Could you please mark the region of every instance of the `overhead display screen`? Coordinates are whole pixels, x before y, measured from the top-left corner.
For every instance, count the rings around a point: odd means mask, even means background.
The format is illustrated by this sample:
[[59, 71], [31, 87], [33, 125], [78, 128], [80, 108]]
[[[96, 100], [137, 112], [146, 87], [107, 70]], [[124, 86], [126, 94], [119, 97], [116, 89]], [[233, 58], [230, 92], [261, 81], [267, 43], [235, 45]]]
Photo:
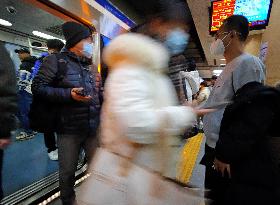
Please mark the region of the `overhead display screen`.
[[218, 31], [224, 20], [228, 17], [232, 15], [242, 15], [248, 18], [250, 28], [252, 29], [256, 29], [265, 28], [268, 24], [269, 17], [272, 0], [217, 0], [219, 1], [214, 1], [212, 2], [211, 17], [211, 25], [210, 32], [214, 32]]

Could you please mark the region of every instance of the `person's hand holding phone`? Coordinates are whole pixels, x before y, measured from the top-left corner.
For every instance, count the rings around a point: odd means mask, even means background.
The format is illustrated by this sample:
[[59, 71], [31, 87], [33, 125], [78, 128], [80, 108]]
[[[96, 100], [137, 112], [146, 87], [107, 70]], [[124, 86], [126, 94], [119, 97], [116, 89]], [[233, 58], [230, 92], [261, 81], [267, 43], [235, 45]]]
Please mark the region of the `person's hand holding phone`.
[[90, 101], [91, 99], [92, 101], [92, 97], [88, 95], [87, 96], [84, 92], [84, 88], [73, 88], [71, 91], [71, 97], [76, 101], [81, 102], [85, 102], [85, 103]]

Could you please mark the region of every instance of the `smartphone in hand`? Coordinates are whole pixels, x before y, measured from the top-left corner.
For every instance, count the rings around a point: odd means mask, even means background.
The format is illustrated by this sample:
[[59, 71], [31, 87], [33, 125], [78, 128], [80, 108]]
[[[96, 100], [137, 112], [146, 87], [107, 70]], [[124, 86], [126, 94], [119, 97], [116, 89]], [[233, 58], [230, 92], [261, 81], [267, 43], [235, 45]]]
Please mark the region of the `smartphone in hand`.
[[78, 95], [84, 97], [88, 96], [86, 94], [86, 93], [84, 89], [79, 89], [81, 90], [75, 90], [74, 92]]

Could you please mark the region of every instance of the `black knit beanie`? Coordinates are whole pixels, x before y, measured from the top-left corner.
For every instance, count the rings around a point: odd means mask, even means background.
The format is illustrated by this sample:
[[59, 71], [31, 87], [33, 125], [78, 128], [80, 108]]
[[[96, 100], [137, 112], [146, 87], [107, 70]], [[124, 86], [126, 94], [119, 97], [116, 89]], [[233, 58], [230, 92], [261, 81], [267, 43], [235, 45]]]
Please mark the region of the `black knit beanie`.
[[92, 34], [91, 30], [87, 27], [81, 24], [74, 22], [67, 22], [62, 25], [62, 29], [64, 37], [65, 37], [66, 43], [65, 47], [68, 49], [73, 47], [74, 46], [79, 42], [84, 39], [87, 38], [92, 35]]

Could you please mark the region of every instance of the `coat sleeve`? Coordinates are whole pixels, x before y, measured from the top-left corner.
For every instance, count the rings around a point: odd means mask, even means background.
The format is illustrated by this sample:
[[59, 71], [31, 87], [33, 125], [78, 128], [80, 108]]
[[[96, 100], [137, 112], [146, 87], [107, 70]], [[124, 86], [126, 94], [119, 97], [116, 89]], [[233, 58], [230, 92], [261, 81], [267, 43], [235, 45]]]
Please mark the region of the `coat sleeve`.
[[[3, 57], [3, 59], [8, 59], [8, 60], [4, 60], [1, 62], [0, 69], [0, 78], [1, 76], [0, 85], [0, 134], [0, 138], [8, 138], [10, 137], [10, 133], [14, 128], [15, 130], [15, 116], [17, 109], [17, 100], [16, 79], [16, 75], [14, 67], [12, 62], [10, 61], [9, 60], [10, 58], [7, 53], [7, 58]], [[6, 51], [3, 50], [2, 54], [5, 55]]]
[[55, 55], [52, 55], [45, 58], [39, 71], [37, 75], [34, 79], [32, 85], [32, 93], [45, 99], [53, 102], [57, 102], [61, 103], [66, 102], [70, 102], [72, 101], [71, 92], [71, 88], [58, 88], [52, 87], [52, 83], [54, 82], [58, 68], [58, 66], [57, 59]]
[[170, 106], [158, 108], [153, 99], [153, 94], [151, 84], [147, 78], [139, 73], [129, 71], [111, 75], [107, 82], [107, 85], [105, 89], [105, 101], [110, 99], [112, 107], [111, 108], [117, 117], [117, 121], [128, 138], [132, 141], [143, 144], [147, 144], [154, 143], [155, 138], [159, 133], [163, 125], [165, 132], [171, 135], [179, 134], [181, 131], [194, 123], [196, 117], [189, 107], [177, 106]]
[[266, 136], [273, 119], [274, 114], [270, 107], [263, 104], [257, 104], [253, 105], [247, 106], [240, 112], [234, 117], [229, 117], [227, 114], [227, 108], [226, 110], [221, 125], [221, 129], [219, 139], [216, 145], [216, 158], [226, 163], [231, 163], [238, 160], [243, 159], [251, 155], [255, 152], [253, 149], [260, 140], [264, 139]]

